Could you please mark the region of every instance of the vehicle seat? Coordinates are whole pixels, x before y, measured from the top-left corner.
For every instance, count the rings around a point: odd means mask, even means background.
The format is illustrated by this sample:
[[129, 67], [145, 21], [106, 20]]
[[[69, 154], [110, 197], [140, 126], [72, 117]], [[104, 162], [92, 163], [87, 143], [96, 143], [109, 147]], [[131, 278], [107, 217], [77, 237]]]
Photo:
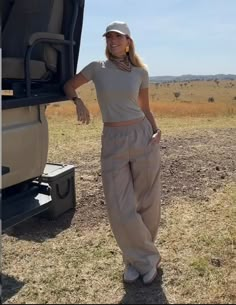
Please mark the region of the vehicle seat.
[[[15, 0], [8, 17], [5, 24], [2, 35], [2, 79], [25, 79], [25, 71], [24, 62], [26, 51], [29, 45], [33, 43], [35, 39], [41, 38], [45, 38], [45, 33], [61, 34], [62, 29], [63, 9], [64, 0]], [[30, 77], [34, 80], [42, 80], [50, 78], [57, 68], [57, 51], [52, 44], [46, 43], [40, 43], [33, 49], [30, 61]], [[2, 0], [4, 4], [3, 5], [6, 11], [9, 0]], [[58, 38], [62, 38], [62, 34]]]

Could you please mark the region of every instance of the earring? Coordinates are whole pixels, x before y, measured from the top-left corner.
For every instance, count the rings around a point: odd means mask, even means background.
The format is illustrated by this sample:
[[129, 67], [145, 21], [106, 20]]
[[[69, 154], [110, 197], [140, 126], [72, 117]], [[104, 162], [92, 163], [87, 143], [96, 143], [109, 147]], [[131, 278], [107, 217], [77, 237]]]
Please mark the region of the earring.
[[129, 51], [129, 46], [128, 47], [127, 45], [125, 50], [127, 54]]

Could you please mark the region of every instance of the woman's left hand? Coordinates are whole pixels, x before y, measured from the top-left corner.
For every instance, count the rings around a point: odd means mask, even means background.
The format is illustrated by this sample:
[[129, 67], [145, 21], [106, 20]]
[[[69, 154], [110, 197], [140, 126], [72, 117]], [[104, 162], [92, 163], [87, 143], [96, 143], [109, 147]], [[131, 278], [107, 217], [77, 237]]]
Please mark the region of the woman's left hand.
[[156, 129], [158, 130], [154, 133], [150, 142], [150, 144], [159, 144], [161, 139], [161, 130], [160, 129]]

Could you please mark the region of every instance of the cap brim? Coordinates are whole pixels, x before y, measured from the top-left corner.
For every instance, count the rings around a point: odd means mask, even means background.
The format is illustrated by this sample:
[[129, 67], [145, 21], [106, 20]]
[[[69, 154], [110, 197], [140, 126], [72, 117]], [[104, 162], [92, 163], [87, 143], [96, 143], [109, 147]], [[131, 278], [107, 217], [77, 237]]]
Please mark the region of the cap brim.
[[113, 29], [111, 30], [110, 30], [106, 32], [102, 35], [103, 37], [107, 35], [106, 34], [110, 33], [111, 32], [116, 32], [122, 35], [127, 36], [131, 39], [133, 39], [127, 34], [125, 34], [125, 33], [118, 30]]

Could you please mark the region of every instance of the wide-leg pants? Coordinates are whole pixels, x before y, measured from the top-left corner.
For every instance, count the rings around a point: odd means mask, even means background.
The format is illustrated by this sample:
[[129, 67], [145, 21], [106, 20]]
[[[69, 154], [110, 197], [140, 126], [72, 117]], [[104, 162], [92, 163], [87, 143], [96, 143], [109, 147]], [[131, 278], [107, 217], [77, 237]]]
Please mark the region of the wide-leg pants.
[[150, 122], [145, 117], [143, 120], [133, 125], [117, 127], [110, 127], [104, 126], [102, 136], [101, 162], [103, 186], [108, 215], [112, 231], [123, 255], [124, 262], [133, 265], [142, 275], [150, 271], [158, 262], [160, 258], [159, 252], [154, 244], [160, 220], [160, 149], [159, 144], [149, 144], [153, 134]]

